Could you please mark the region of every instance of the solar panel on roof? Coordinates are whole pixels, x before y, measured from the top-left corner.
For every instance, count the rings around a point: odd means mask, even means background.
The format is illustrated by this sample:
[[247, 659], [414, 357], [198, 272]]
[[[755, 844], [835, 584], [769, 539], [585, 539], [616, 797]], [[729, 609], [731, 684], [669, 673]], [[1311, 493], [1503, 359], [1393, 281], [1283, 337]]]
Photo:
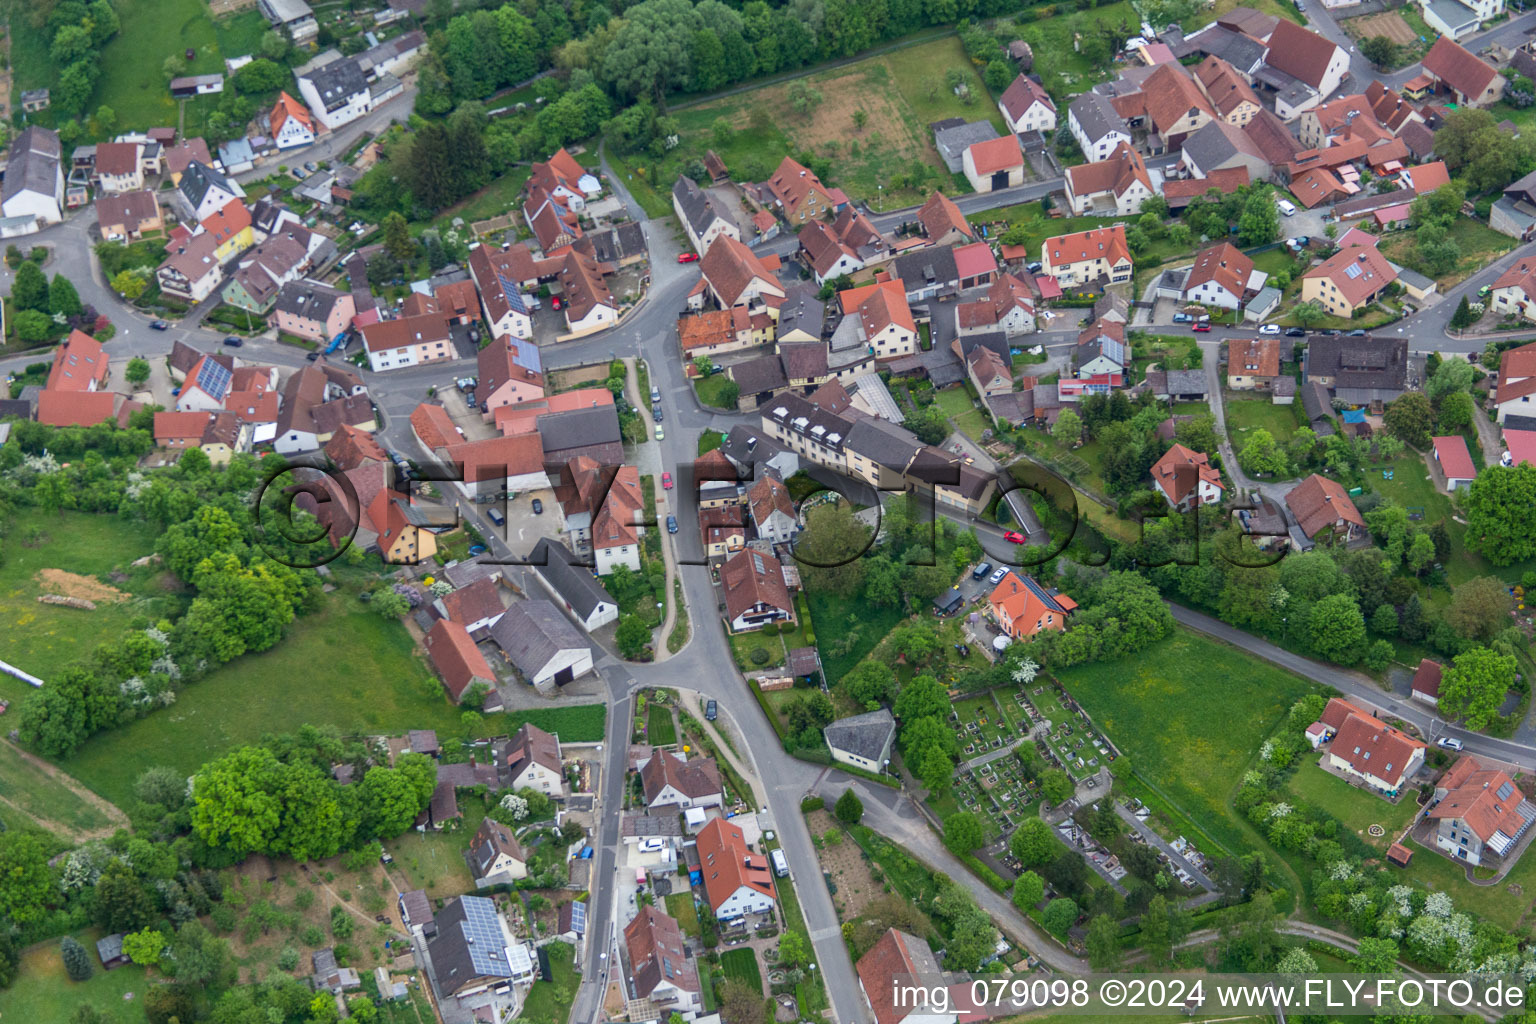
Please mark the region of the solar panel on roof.
[[529, 311], [516, 284], [510, 281], [506, 277], [498, 275], [498, 280], [508, 303], [512, 310], [525, 314]]
[[514, 363], [534, 373], [542, 373], [541, 353], [537, 345], [530, 341], [526, 343], [512, 342], [512, 355]]
[[759, 574], [765, 574], [766, 570], [760, 555], [754, 551], [751, 555], [755, 570]]
[[486, 975], [503, 976], [507, 973], [506, 944], [505, 936], [491, 900], [477, 897], [462, 897], [464, 919], [462, 927], [475, 971]]
[[1513, 791], [1513, 785], [1508, 780], [1501, 785], [1496, 794], [1497, 798], [1501, 800], [1506, 799], [1510, 796]]
[[220, 401], [227, 392], [233, 375], [228, 368], [210, 358], [204, 358], [195, 383], [199, 388]]
[[1350, 263], [1345, 269], [1346, 276], [1352, 279], [1357, 278], [1361, 275], [1362, 270], [1359, 264], [1355, 263]]
[[571, 914], [572, 930], [578, 934], [584, 934], [586, 927], [586, 906], [584, 902], [576, 901], [571, 904], [572, 911]]

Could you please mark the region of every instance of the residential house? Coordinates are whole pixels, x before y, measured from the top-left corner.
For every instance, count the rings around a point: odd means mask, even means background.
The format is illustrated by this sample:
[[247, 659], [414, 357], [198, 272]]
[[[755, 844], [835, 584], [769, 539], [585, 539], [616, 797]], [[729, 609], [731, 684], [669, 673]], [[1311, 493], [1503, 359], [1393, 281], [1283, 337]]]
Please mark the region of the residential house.
[[619, 317], [618, 305], [606, 283], [606, 269], [592, 258], [578, 250], [574, 249], [565, 253], [560, 262], [556, 282], [563, 305], [563, 313], [569, 333], [566, 337], [580, 337], [615, 324]]
[[588, 456], [580, 455], [564, 460], [560, 466], [554, 494], [561, 512], [561, 528], [572, 535], [579, 545], [592, 545], [597, 574], [608, 575], [618, 564], [639, 571], [639, 535], [644, 530], [644, 501], [637, 467], [600, 463]]
[[1066, 167], [1066, 193], [1068, 204], [1074, 215], [1132, 216], [1139, 213], [1143, 202], [1156, 192], [1142, 158], [1129, 144], [1120, 143], [1107, 160]]
[[208, 354], [203, 356], [188, 374], [176, 398], [176, 410], [180, 412], [197, 411], [205, 412], [222, 410], [234, 389], [233, 362], [232, 357], [216, 354]]
[[[458, 896], [449, 899], [434, 917], [435, 934], [426, 940], [427, 953], [433, 966], [432, 976], [440, 996], [463, 999], [490, 989], [533, 980], [535, 971], [525, 948], [513, 936], [492, 899], [475, 896]], [[513, 955], [513, 948], [521, 951], [521, 956]]]
[[965, 149], [962, 161], [963, 172], [975, 191], [986, 192], [1013, 187], [1024, 181], [1025, 163], [1017, 135], [1009, 135], [1000, 138], [976, 143]]
[[771, 473], [764, 473], [747, 491], [746, 509], [750, 517], [757, 537], [773, 544], [788, 544], [800, 529], [793, 502], [788, 489], [780, 479]]
[[249, 426], [238, 423], [233, 413], [221, 411], [213, 412], [195, 411], [191, 412], [158, 412], [154, 414], [153, 434], [158, 447], [171, 450], [201, 449], [214, 466], [226, 465], [234, 453], [250, 451], [251, 430]]
[[963, 173], [965, 151], [975, 144], [999, 138], [999, 134], [990, 120], [965, 121], [960, 118], [947, 118], [931, 125], [934, 135], [934, 144], [946, 169], [953, 174]]
[[304, 0], [258, 0], [258, 6], [262, 14], [274, 28], [281, 30], [297, 45], [306, 44], [318, 35], [319, 28], [312, 9]]
[[212, 166], [214, 162], [206, 141], [199, 136], [188, 139], [184, 139], [174, 145], [165, 145], [162, 151], [162, 166], [164, 176], [170, 180], [173, 186], [179, 186], [181, 179], [187, 168], [194, 161], [206, 166]]
[[1139, 93], [1122, 94], [1111, 99], [1115, 109], [1134, 126], [1140, 118], [1150, 127], [1156, 138], [1149, 138], [1148, 145], [1155, 152], [1163, 148], [1179, 148], [1189, 135], [1216, 118], [1216, 112], [1188, 70], [1174, 61], [1157, 65], [1143, 81]]
[[353, 968], [339, 966], [334, 950], [329, 947], [312, 952], [312, 966], [311, 985], [316, 991], [329, 993], [334, 996], [343, 992], [360, 988], [361, 982], [358, 972]]
[[1250, 84], [1230, 63], [1215, 55], [1210, 55], [1195, 68], [1195, 76], [1221, 120], [1238, 127], [1248, 125], [1262, 110], [1262, 103]]
[[1253, 261], [1228, 241], [1205, 247], [1197, 253], [1195, 261], [1186, 277], [1182, 298], [1187, 302], [1233, 310], [1239, 309], [1248, 290], [1250, 279], [1254, 273]]
[[319, 123], [329, 130], [336, 130], [368, 113], [372, 106], [372, 96], [363, 70], [355, 57], [343, 57], [297, 76], [300, 94]]
[[710, 196], [688, 177], [680, 175], [672, 189], [673, 209], [686, 231], [695, 251], [701, 254], [707, 251], [716, 237], [724, 233], [740, 242], [740, 229], [729, 212], [721, 210]]
[[1219, 472], [1211, 465], [1206, 455], [1176, 443], [1151, 467], [1152, 480], [1172, 508], [1183, 511], [1196, 506], [1221, 503], [1224, 487]]
[[30, 125], [19, 133], [11, 143], [0, 189], [0, 211], [8, 222], [14, 218], [18, 224], [47, 225], [61, 223], [65, 197], [61, 144], [57, 132], [35, 125]]
[[279, 150], [283, 150], [312, 145], [316, 137], [315, 122], [307, 107], [285, 91], [281, 90], [269, 117], [271, 138]]
[[1266, 87], [1275, 89], [1275, 112], [1284, 122], [1293, 120], [1337, 91], [1349, 69], [1348, 53], [1329, 39], [1282, 18], [1267, 41], [1263, 71], [1257, 77]]
[[574, 554], [560, 542], [542, 537], [528, 556], [528, 562], [552, 599], [589, 632], [618, 618], [617, 605], [584, 565], [580, 564]]
[[1472, 756], [1463, 756], [1436, 782], [1434, 800], [1425, 812], [1425, 817], [1438, 823], [1435, 830], [1435, 845], [1450, 857], [1474, 865], [1499, 864], [1509, 853], [1519, 851], [1519, 843], [1536, 819], [1536, 804], [1528, 800], [1505, 770], [1484, 765]]
[[1282, 342], [1278, 338], [1268, 337], [1233, 338], [1228, 341], [1227, 386], [1233, 390], [1272, 390], [1276, 381], [1280, 376]]
[[1398, 277], [1397, 269], [1374, 247], [1350, 247], [1340, 251], [1302, 276], [1302, 301], [1317, 301], [1328, 314], [1347, 319], [1376, 301]]
[[979, 393], [984, 399], [1013, 391], [1011, 368], [990, 347], [979, 345], [971, 349], [965, 360], [967, 375]]
[[1020, 74], [1003, 93], [998, 102], [998, 107], [1011, 131], [1020, 135], [1036, 132], [1049, 136], [1055, 132], [1057, 125], [1057, 111], [1054, 103], [1040, 85], [1026, 75]]
[[223, 207], [202, 220], [199, 226], [202, 232], [210, 234], [215, 244], [214, 258], [221, 263], [226, 263], [255, 244], [250, 214], [243, 202], [239, 200], [232, 200]]
[[23, 91], [20, 95], [20, 104], [23, 111], [27, 113], [36, 113], [48, 109], [51, 103], [50, 90], [46, 88]]
[[678, 923], [653, 905], [645, 905], [624, 928], [625, 950], [628, 961], [628, 972], [633, 981], [633, 998], [647, 1001], [661, 1012], [693, 1015], [703, 1011], [704, 1001], [698, 971]]
[[556, 196], [572, 209], [578, 211], [584, 210], [586, 201], [601, 194], [602, 188], [600, 180], [583, 166], [569, 151], [562, 147], [545, 162], [533, 164], [529, 188], [544, 190]]
[[[904, 253], [895, 258], [886, 274], [892, 279], [902, 282], [909, 303], [920, 303], [937, 298], [943, 299], [954, 295], [960, 286], [960, 274], [954, 247], [929, 246]], [[858, 296], [862, 302], [865, 293], [858, 288], [841, 294]], [[849, 311], [848, 301], [844, 300], [844, 313]]]
[[355, 306], [352, 294], [314, 281], [306, 279], [283, 284], [279, 291], [275, 306], [276, 323], [279, 331], [322, 345], [346, 332], [355, 314]]
[[669, 807], [673, 813], [693, 808], [723, 807], [724, 802], [723, 784], [718, 766], [712, 758], [702, 757], [688, 758], [686, 753], [652, 748], [647, 758], [637, 764], [646, 806], [653, 811]]
[[760, 314], [763, 330], [754, 330], [753, 320], [744, 307], [734, 307], [730, 309], [702, 311], [680, 317], [677, 322], [679, 341], [685, 360], [750, 348], [766, 340], [767, 330], [771, 323], [766, 314]]
[[824, 186], [816, 175], [793, 158], [786, 156], [768, 180], [762, 184], [775, 203], [784, 219], [792, 224], [803, 224], [837, 210], [838, 204], [831, 191]]
[[560, 743], [558, 736], [525, 722], [510, 738], [505, 745], [497, 747], [497, 763], [505, 769], [505, 782], [507, 787], [518, 790], [532, 789], [557, 799], [565, 797], [565, 774]]
[[366, 394], [346, 394], [341, 387], [327, 379], [334, 368], [317, 362], [292, 374], [282, 387], [280, 408], [273, 443], [279, 453], [286, 454], [317, 449], [331, 439], [342, 426], [348, 424], [369, 431], [377, 430], [376, 415]]
[[409, 496], [403, 496], [382, 488], [376, 495], [367, 515], [377, 534], [377, 546], [384, 561], [390, 564], [417, 564], [434, 556], [437, 551], [436, 535], [431, 528], [442, 525], [442, 521], [433, 517], [415, 504]]
[[975, 234], [956, 204], [941, 192], [934, 191], [917, 213], [917, 222], [929, 244], [935, 246], [950, 246], [974, 240]]
[[988, 600], [990, 614], [1005, 634], [1015, 638], [1027, 638], [1045, 630], [1062, 632], [1066, 629], [1068, 616], [1078, 606], [1072, 599], [1056, 591], [1048, 590], [1030, 576], [1009, 571], [990, 593]]
[[141, 144], [134, 142], [107, 142], [97, 144], [93, 178], [98, 189], [102, 192], [110, 194], [141, 190], [144, 186], [144, 175], [140, 156]]
[[531, 303], [523, 290], [536, 287], [545, 272], [541, 263], [536, 261], [525, 246], [517, 245], [499, 251], [483, 244], [471, 249], [468, 262], [470, 272], [479, 294], [486, 321], [494, 338], [510, 336], [525, 340], [532, 338]]
[[1070, 131], [1088, 161], [1106, 160], [1120, 144], [1133, 142], [1130, 130], [1108, 97], [1097, 92], [1089, 91], [1076, 96], [1070, 104], [1068, 122]]
[[730, 921], [748, 914], [763, 914], [772, 910], [776, 896], [775, 884], [766, 856], [751, 852], [740, 827], [723, 818], [710, 819], [698, 835], [696, 845], [706, 900], [718, 921]]
[[728, 235], [718, 235], [700, 261], [703, 283], [719, 308], [746, 307], [750, 313], [763, 309], [776, 313], [785, 296], [785, 291], [775, 275], [778, 258], [772, 257], [774, 265], [752, 253], [741, 241]]
[[283, 284], [300, 279], [311, 266], [309, 243], [318, 236], [301, 227], [294, 227], [281, 233], [270, 236], [259, 245], [243, 254], [237, 260], [237, 267], [222, 290], [223, 301], [228, 304], [257, 313], [266, 314], [274, 307]]
[[[857, 343], [879, 360], [888, 360], [911, 354], [916, 351], [918, 338], [917, 328], [901, 280], [880, 282], [874, 285], [840, 293], [840, 300], [846, 312], [852, 306], [852, 311], [841, 323], [831, 342], [833, 350], [851, 347], [840, 342], [839, 335], [850, 331], [857, 335]], [[796, 375], [790, 374], [792, 384]]]
[[498, 336], [480, 349], [477, 355], [478, 374], [476, 394], [486, 418], [493, 418], [496, 410], [502, 407], [540, 399], [546, 391], [539, 347], [530, 340], [519, 340], [509, 336]]
[[746, 511], [741, 505], [732, 504], [713, 507], [700, 507], [699, 514], [701, 540], [706, 558], [723, 558], [744, 548], [746, 543]]
[[1408, 355], [1406, 338], [1369, 336], [1363, 337], [1337, 336], [1314, 336], [1309, 339], [1304, 362], [1304, 381], [1319, 381], [1339, 400], [1348, 403], [1382, 405], [1395, 399], [1407, 389]]
[[1512, 414], [1523, 417], [1535, 415], [1531, 410], [1536, 390], [1536, 342], [1506, 350], [1501, 354], [1496, 389], [1494, 395], [1497, 410], [1496, 418], [1501, 425], [1506, 423], [1507, 417]]
[[1525, 258], [1518, 261], [1496, 279], [1488, 301], [1493, 311], [1504, 316], [1516, 316], [1528, 322], [1536, 322], [1536, 260]]
[[1411, 698], [1437, 707], [1443, 676], [1443, 665], [1424, 657], [1418, 666], [1412, 679], [1410, 688]]
[[1036, 326], [1036, 309], [1033, 293], [1025, 282], [1013, 274], [1004, 273], [998, 276], [988, 288], [985, 298], [956, 305], [957, 332], [960, 336], [1001, 330], [1006, 337], [1035, 332]]
[[550, 685], [561, 686], [593, 670], [593, 652], [574, 625], [550, 601], [526, 600], [514, 604], [492, 628], [492, 638], [529, 684], [538, 687]]
[[453, 483], [466, 497], [544, 489], [549, 486], [545, 469], [543, 440], [538, 432], [513, 435], [495, 436], [475, 441], [460, 441], [450, 444], [445, 450], [447, 459], [462, 464], [462, 479]]
[[453, 359], [457, 356], [447, 322], [441, 315], [428, 314], [375, 322], [362, 328], [361, 333], [371, 369], [376, 372]]
[[511, 828], [487, 816], [473, 835], [464, 854], [477, 890], [497, 885], [510, 885], [528, 876], [528, 857]]
[[[875, 1024], [955, 1024], [959, 1018], [956, 1001], [951, 999], [945, 978], [927, 943], [916, 936], [891, 927], [856, 964], [861, 989], [873, 1012]], [[905, 998], [893, 980], [899, 978], [912, 991], [913, 998]], [[935, 994], [942, 990], [942, 999]]]
[[1459, 435], [1433, 437], [1432, 441], [1434, 458], [1437, 471], [1448, 491], [1470, 487], [1477, 473], [1464, 436]]
[[1112, 320], [1100, 320], [1080, 333], [1072, 355], [1072, 376], [1063, 376], [1058, 389], [1064, 400], [1073, 401], [1085, 393], [1105, 393], [1124, 384], [1124, 370], [1129, 361], [1129, 354], [1125, 341], [1125, 324]]
[[425, 640], [428, 656], [452, 699], [457, 703], [470, 687], [479, 684], [494, 689], [496, 682], [495, 673], [463, 625], [445, 618], [437, 620], [427, 634]]
[[1236, 126], [1224, 120], [1211, 120], [1184, 139], [1180, 167], [1195, 179], [1208, 180], [1225, 172], [1242, 170], [1251, 182], [1270, 179], [1272, 167], [1269, 159], [1250, 131]]
[[436, 598], [431, 605], [433, 613], [440, 618], [450, 620], [464, 627], [473, 638], [482, 639], [505, 612], [500, 589], [493, 579], [483, 577]]
[[758, 629], [770, 622], [788, 621], [794, 619], [794, 609], [779, 561], [770, 555], [754, 550], [744, 550], [728, 558], [721, 567], [720, 576], [728, 624], [733, 633]]
[[1041, 248], [1041, 260], [1044, 274], [1053, 278], [1063, 288], [1093, 285], [1103, 280], [1115, 283], [1131, 280], [1133, 265], [1123, 225], [1114, 225], [1046, 239]]
[[158, 200], [153, 191], [142, 190], [98, 197], [96, 204], [97, 220], [103, 238], [108, 241], [127, 242], [139, 240], [143, 234], [164, 231], [164, 223]]
[[176, 187], [176, 201], [183, 214], [183, 220], [201, 222], [233, 201], [243, 199], [245, 195], [243, 188], [236, 182], [208, 164], [198, 160], [191, 160], [182, 173]]
[[1319, 721], [1332, 732], [1326, 757], [1331, 767], [1380, 792], [1395, 796], [1423, 763], [1426, 749], [1425, 744], [1382, 722], [1359, 707], [1341, 698], [1331, 698]]
[[889, 762], [891, 748], [896, 729], [895, 721], [890, 710], [883, 707], [877, 710], [835, 720], [823, 728], [823, 734], [834, 760], [868, 772], [880, 774]]
[[1365, 530], [1365, 522], [1341, 484], [1317, 474], [1311, 474], [1285, 495], [1285, 501], [1293, 519], [1304, 536], [1313, 540], [1325, 532], [1343, 540], [1349, 540]]
[[1493, 67], [1457, 43], [1447, 34], [1437, 39], [1423, 59], [1422, 64], [1423, 73], [1445, 88], [1458, 106], [1489, 107], [1502, 98], [1507, 80]]
[[43, 390], [58, 392], [93, 392], [106, 390], [109, 375], [108, 360], [101, 342], [77, 329], [72, 331], [54, 351], [49, 374]]

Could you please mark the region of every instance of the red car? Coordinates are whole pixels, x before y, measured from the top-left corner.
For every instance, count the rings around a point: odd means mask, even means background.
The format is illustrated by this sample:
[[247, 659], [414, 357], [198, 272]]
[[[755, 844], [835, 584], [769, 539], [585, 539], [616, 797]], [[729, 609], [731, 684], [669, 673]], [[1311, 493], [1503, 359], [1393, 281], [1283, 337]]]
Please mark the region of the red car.
[[560, 297], [556, 296], [551, 298], [552, 310], [558, 311], [562, 309], [562, 301]]
[[1212, 328], [1209, 323], [1200, 322], [1202, 323], [1197, 323], [1191, 328], [1195, 332], [1209, 332]]
[[678, 255], [677, 260], [679, 264], [698, 262], [700, 258], [699, 254], [695, 252], [683, 252]]
[[1026, 544], [1027, 542], [1025, 535], [1016, 531], [1008, 531], [1003, 534], [1004, 540], [1017, 544]]
[[670, 472], [664, 472], [661, 477], [663, 488], [669, 490], [673, 488], [673, 478]]

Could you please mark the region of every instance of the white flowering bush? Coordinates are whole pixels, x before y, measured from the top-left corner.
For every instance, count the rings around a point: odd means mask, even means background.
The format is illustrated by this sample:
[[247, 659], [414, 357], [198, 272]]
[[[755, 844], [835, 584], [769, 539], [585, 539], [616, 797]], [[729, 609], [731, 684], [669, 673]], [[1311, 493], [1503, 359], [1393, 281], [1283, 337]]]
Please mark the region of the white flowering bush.
[[510, 814], [514, 820], [520, 821], [525, 819], [528, 813], [528, 805], [526, 799], [516, 794], [509, 793], [500, 800], [500, 806]]
[[1454, 908], [1452, 899], [1447, 892], [1437, 891], [1429, 894], [1425, 900], [1424, 913], [1437, 918], [1447, 919], [1452, 915]]
[[1388, 898], [1395, 904], [1398, 914], [1404, 918], [1412, 916], [1412, 899], [1415, 891], [1407, 885], [1400, 884], [1389, 887], [1387, 891]]
[[1031, 659], [1025, 658], [1012, 670], [1011, 677], [1015, 683], [1028, 685], [1035, 679], [1039, 667], [1037, 663]]
[[1278, 802], [1272, 806], [1269, 812], [1269, 817], [1272, 821], [1281, 819], [1292, 813], [1293, 808], [1289, 803], [1283, 802]]

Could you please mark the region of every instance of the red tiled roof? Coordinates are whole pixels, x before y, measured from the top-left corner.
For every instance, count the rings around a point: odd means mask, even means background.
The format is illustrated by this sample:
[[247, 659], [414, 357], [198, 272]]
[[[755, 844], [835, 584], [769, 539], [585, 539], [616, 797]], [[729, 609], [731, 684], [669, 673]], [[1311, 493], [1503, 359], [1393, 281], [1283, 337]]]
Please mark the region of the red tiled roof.
[[1315, 88], [1321, 87], [1325, 73], [1337, 47], [1331, 41], [1292, 22], [1283, 19], [1278, 22], [1268, 42], [1265, 63], [1298, 79]]
[[923, 940], [892, 928], [888, 930], [858, 962], [856, 968], [862, 987], [874, 1013], [876, 1024], [898, 1024], [912, 1014], [923, 1012], [918, 1008], [898, 1003], [896, 978], [905, 978], [914, 986], [934, 983], [937, 979], [925, 980], [920, 976], [935, 969], [936, 963]]
[[1422, 693], [1434, 697], [1438, 697], [1443, 677], [1443, 666], [1439, 663], [1424, 657], [1419, 664], [1411, 683], [1411, 691], [1415, 693]]
[[924, 228], [925, 234], [931, 238], [940, 237], [952, 229], [959, 231], [967, 237], [974, 237], [974, 233], [956, 204], [941, 192], [935, 191], [928, 199], [918, 213], [917, 218]]
[[1241, 299], [1246, 289], [1248, 280], [1254, 269], [1253, 261], [1229, 242], [1223, 242], [1203, 248], [1197, 253], [1195, 261], [1186, 279], [1186, 290], [1192, 290], [1199, 285], [1209, 282], [1219, 285], [1236, 298]]
[[[1351, 305], [1355, 307], [1397, 279], [1397, 272], [1378, 249], [1371, 247], [1354, 247], [1340, 251], [1306, 274], [1303, 279], [1328, 278]], [[1353, 267], [1359, 267], [1358, 271], [1351, 273]]]
[[1461, 819], [1485, 844], [1499, 831], [1513, 840], [1527, 825], [1528, 816], [1519, 812], [1525, 797], [1509, 775], [1500, 769], [1485, 767], [1472, 756], [1463, 756], [1439, 781], [1436, 788], [1448, 790], [1444, 798], [1427, 810], [1426, 816], [1435, 819]]
[[1495, 68], [1449, 38], [1440, 35], [1421, 62], [1424, 71], [1447, 85], [1456, 92], [1470, 98], [1478, 98], [1498, 74]]
[[1194, 451], [1176, 442], [1151, 468], [1151, 474], [1154, 481], [1174, 504], [1179, 504], [1192, 495], [1197, 495], [1199, 484], [1204, 481], [1224, 490], [1219, 472], [1210, 465], [1208, 457], [1203, 453]]
[[1339, 483], [1313, 473], [1285, 495], [1286, 504], [1306, 536], [1313, 537], [1339, 520], [1364, 528], [1364, 521], [1345, 490]]
[[438, 619], [426, 637], [426, 647], [433, 664], [453, 698], [457, 701], [474, 680], [479, 679], [494, 685], [496, 675], [462, 624], [446, 619]]
[[1108, 193], [1121, 196], [1138, 180], [1150, 194], [1154, 189], [1142, 158], [1128, 143], [1121, 142], [1106, 160], [1066, 167], [1066, 175], [1071, 195], [1085, 197]]
[[1382, 722], [1352, 703], [1339, 698], [1331, 698], [1320, 719], [1336, 731], [1329, 748], [1331, 754], [1348, 762], [1354, 770], [1363, 774], [1367, 773], [1394, 785], [1400, 784], [1414, 751], [1424, 748], [1425, 744]]
[[1024, 74], [1020, 74], [1004, 92], [999, 100], [1011, 122], [1017, 122], [1035, 103], [1042, 103], [1053, 112], [1057, 109], [1042, 87]]
[[1476, 470], [1464, 437], [1459, 435], [1433, 437], [1434, 454], [1445, 476], [1449, 479], [1473, 479], [1476, 475]]
[[1104, 259], [1111, 265], [1131, 259], [1123, 224], [1110, 227], [1093, 228], [1082, 232], [1048, 238], [1044, 244], [1052, 266], [1061, 267], [1080, 262]]
[[108, 391], [85, 392], [45, 388], [39, 396], [36, 418], [38, 422], [52, 426], [91, 426], [113, 420], [117, 413], [117, 402], [123, 397]]
[[271, 131], [274, 138], [278, 135], [286, 121], [291, 118], [301, 123], [313, 134], [314, 124], [312, 116], [306, 106], [291, 96], [285, 91], [281, 91], [270, 114]]
[[155, 412], [153, 423], [153, 434], [156, 442], [178, 440], [200, 440], [208, 424], [210, 413], [206, 411], [172, 412]]
[[100, 342], [78, 330], [73, 330], [64, 342], [55, 350], [52, 364], [45, 388], [56, 391], [89, 391], [104, 385], [108, 376], [108, 362]]
[[760, 603], [789, 613], [793, 608], [779, 561], [771, 556], [754, 551], [742, 551], [726, 561], [721, 570], [721, 581], [729, 620], [734, 620]]
[[764, 856], [750, 853], [741, 829], [723, 818], [714, 818], [698, 833], [696, 844], [705, 889], [711, 909], [717, 909], [741, 887], [745, 886], [772, 899], [776, 897], [772, 873]]
[[1409, 168], [1405, 172], [1411, 179], [1414, 191], [1420, 195], [1428, 194], [1449, 183], [1450, 176], [1444, 161], [1435, 161]]
[[412, 413], [410, 419], [413, 428], [418, 437], [429, 449], [445, 448], [459, 443], [464, 440], [453, 423], [449, 415], [443, 406], [431, 403], [421, 403]]
[[201, 222], [201, 227], [212, 235], [216, 243], [221, 245], [252, 225], [250, 214], [244, 203], [237, 199], [229, 202], [221, 209], [211, 214]]
[[110, 176], [120, 176], [134, 173], [139, 167], [139, 146], [135, 143], [114, 143], [99, 143], [96, 148], [95, 167], [99, 174]]
[[1254, 337], [1250, 338], [1231, 338], [1228, 343], [1228, 373], [1243, 376], [1276, 377], [1280, 374], [1281, 354], [1281, 341], [1275, 338]]
[[1017, 136], [1011, 133], [1002, 137], [973, 144], [968, 149], [976, 175], [988, 175], [1003, 170], [1023, 166], [1023, 155]]
[[538, 472], [543, 469], [543, 447], [540, 434], [534, 433], [495, 437], [480, 440], [455, 444], [448, 447], [447, 456], [452, 462], [463, 462], [463, 482], [471, 483]]

